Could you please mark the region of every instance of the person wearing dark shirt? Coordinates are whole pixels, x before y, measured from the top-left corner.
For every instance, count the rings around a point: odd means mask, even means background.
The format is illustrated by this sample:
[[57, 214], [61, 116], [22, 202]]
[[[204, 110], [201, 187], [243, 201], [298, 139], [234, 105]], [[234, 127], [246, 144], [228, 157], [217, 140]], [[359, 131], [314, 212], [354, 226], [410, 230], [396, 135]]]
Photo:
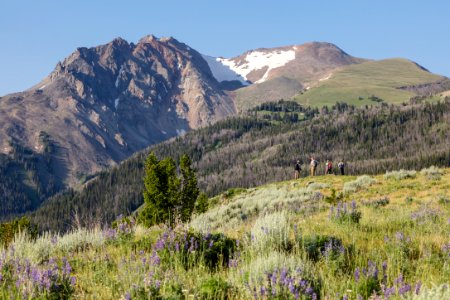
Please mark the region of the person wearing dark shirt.
[[301, 169], [300, 162], [298, 159], [296, 165], [295, 163], [295, 167], [294, 170], [295, 168], [294, 178], [297, 179], [300, 177], [300, 173]]

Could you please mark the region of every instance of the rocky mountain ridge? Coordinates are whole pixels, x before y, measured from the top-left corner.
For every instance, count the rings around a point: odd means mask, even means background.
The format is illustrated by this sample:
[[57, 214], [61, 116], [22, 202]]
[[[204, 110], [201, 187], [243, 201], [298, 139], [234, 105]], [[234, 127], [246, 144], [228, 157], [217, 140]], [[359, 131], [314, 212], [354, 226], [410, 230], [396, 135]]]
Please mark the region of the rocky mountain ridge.
[[232, 99], [220, 89], [209, 68], [198, 52], [172, 38], [157, 38], [151, 35], [143, 38], [136, 44], [118, 38], [107, 44], [91, 48], [79, 48], [63, 61], [59, 63], [51, 74], [38, 84], [23, 92], [5, 96], [0, 101], [0, 151], [5, 154], [11, 154], [11, 141], [15, 141], [35, 152], [42, 153], [45, 147], [39, 137], [44, 133], [48, 136], [47, 142], [53, 144], [52, 157], [49, 161], [50, 168], [60, 171], [58, 181], [71, 184], [75, 183], [81, 175], [96, 172], [121, 161], [135, 152], [152, 144], [180, 135], [185, 132], [212, 123], [236, 112]]

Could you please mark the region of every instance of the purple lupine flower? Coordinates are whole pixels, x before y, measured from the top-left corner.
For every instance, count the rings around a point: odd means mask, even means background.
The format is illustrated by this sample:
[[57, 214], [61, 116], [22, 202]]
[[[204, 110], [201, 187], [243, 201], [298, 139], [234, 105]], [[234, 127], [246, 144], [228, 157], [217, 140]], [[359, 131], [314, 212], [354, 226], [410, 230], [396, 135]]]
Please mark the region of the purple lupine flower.
[[363, 300], [363, 298], [359, 293], [357, 296], [357, 300]]
[[76, 277], [75, 276], [71, 276], [70, 279], [70, 284], [73, 286], [75, 286], [76, 282]]
[[266, 295], [266, 290], [265, 286], [261, 286], [260, 289], [260, 296], [263, 297]]
[[342, 299], [343, 300], [348, 300], [348, 295], [346, 294], [345, 293]]
[[403, 233], [401, 232], [396, 232], [396, 233], [395, 235], [397, 240], [401, 242], [405, 240], [405, 237]]
[[125, 297], [126, 300], [131, 300], [131, 294], [128, 292], [126, 292]]
[[400, 284], [403, 283], [403, 276], [401, 272], [399, 276], [399, 277], [394, 280], [395, 285], [396, 284]]
[[355, 281], [358, 282], [360, 278], [360, 271], [358, 266], [355, 270], [354, 275]]
[[155, 283], [155, 288], [158, 289], [160, 288], [161, 282], [158, 280], [156, 280]]
[[63, 261], [63, 268], [62, 270], [64, 275], [68, 276], [72, 272], [72, 268], [66, 258], [64, 256]]
[[212, 239], [209, 243], [209, 248], [212, 248], [214, 244], [214, 242]]
[[403, 295], [408, 292], [411, 291], [411, 285], [407, 284], [403, 284], [399, 289], [398, 291], [399, 295]]
[[352, 212], [355, 212], [357, 207], [356, 208], [356, 204], [355, 200], [352, 200], [351, 204]]
[[275, 270], [272, 274], [271, 279], [272, 285], [275, 285], [277, 281], [277, 275]]
[[150, 259], [153, 266], [154, 264], [155, 266], [160, 264], [160, 258], [155, 250], [154, 252], [153, 250], [153, 253]]
[[162, 238], [160, 238], [155, 244], [155, 250], [160, 250], [164, 249], [165, 245], [165, 240]]
[[418, 281], [415, 286], [415, 294], [418, 295], [419, 295], [422, 284], [421, 281]]

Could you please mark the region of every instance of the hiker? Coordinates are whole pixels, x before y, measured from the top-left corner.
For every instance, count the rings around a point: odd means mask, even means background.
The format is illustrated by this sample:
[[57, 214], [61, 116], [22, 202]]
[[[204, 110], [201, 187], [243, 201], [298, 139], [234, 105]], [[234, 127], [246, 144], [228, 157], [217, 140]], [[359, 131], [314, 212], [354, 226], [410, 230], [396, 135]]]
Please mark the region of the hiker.
[[317, 160], [314, 159], [314, 157], [311, 157], [310, 168], [310, 172], [311, 176], [315, 176], [316, 170], [318, 164]]
[[344, 160], [343, 162], [342, 158], [338, 164], [338, 167], [340, 171], [341, 176], [342, 175], [345, 175], [344, 169], [345, 167]]
[[332, 174], [332, 162], [331, 160], [327, 160], [326, 165], [326, 170], [325, 174]]
[[297, 162], [295, 165], [295, 171], [294, 178], [297, 179], [300, 177], [300, 173], [301, 169], [300, 161], [298, 159]]

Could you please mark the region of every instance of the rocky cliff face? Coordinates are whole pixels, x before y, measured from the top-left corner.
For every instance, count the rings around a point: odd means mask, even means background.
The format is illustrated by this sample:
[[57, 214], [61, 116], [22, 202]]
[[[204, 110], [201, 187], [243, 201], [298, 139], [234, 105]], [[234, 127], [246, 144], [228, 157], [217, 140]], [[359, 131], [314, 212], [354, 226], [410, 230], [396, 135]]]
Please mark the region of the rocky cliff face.
[[[11, 140], [39, 153], [52, 149], [48, 163], [60, 182], [75, 184], [80, 176], [101, 170], [122, 160], [144, 147], [182, 134], [187, 130], [200, 127], [235, 113], [235, 109], [232, 99], [220, 89], [207, 64], [200, 54], [194, 50], [172, 38], [157, 38], [147, 35], [136, 44], [118, 38], [107, 44], [92, 48], [79, 48], [62, 62], [58, 63], [54, 71], [39, 84], [24, 92], [8, 95], [0, 99], [0, 152], [7, 154], [11, 152]], [[43, 141], [42, 135], [48, 137]], [[46, 148], [50, 142], [52, 147]]]

